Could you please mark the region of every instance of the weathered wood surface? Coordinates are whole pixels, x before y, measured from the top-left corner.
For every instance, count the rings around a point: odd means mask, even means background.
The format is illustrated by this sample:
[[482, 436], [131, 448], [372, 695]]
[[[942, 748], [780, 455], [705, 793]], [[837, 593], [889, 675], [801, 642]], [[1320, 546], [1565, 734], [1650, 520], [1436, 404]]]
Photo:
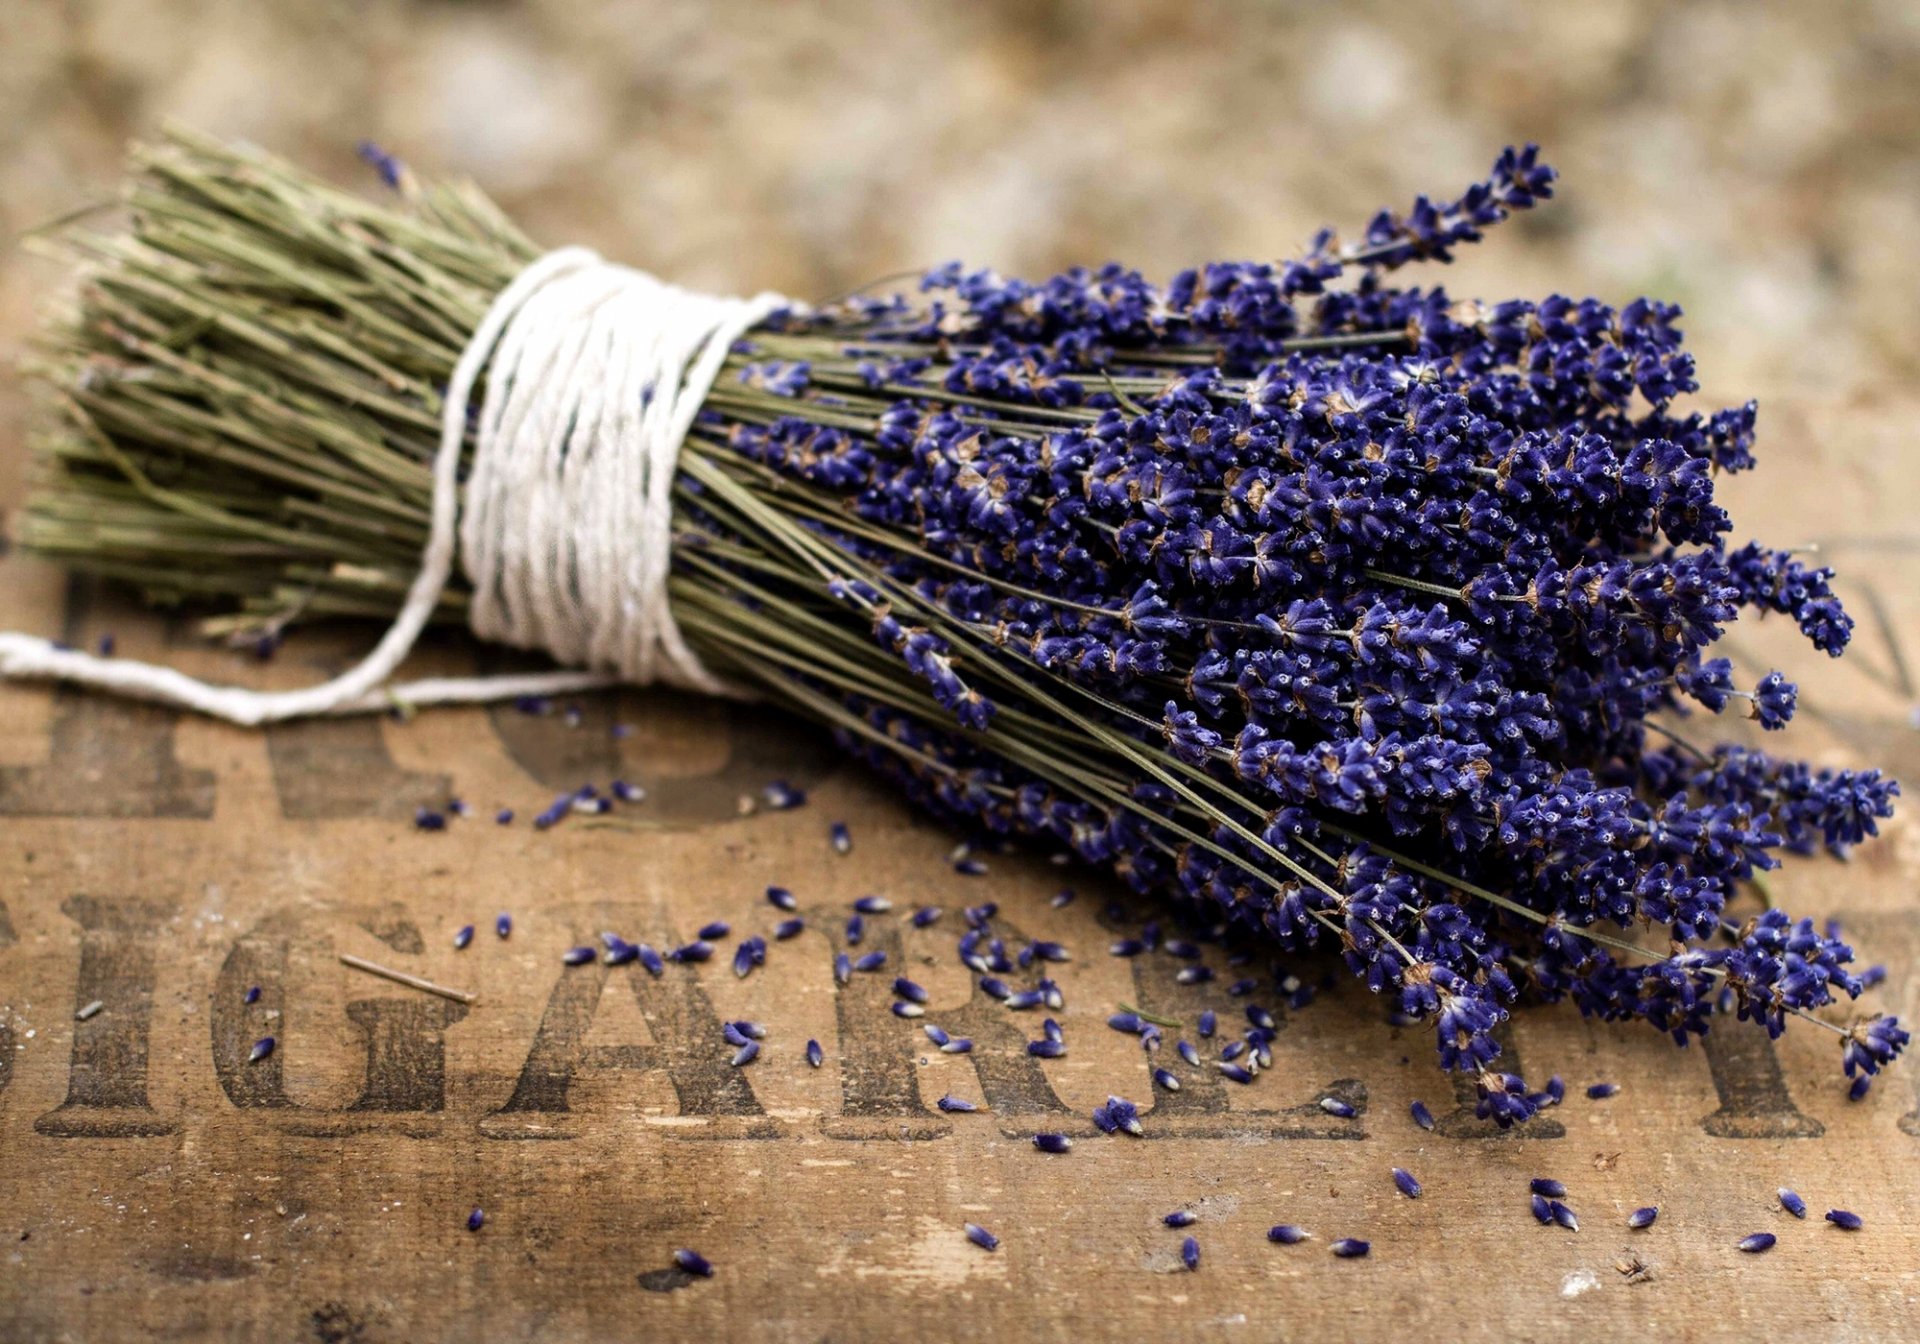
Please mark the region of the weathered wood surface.
[[[1167, 959], [1105, 957], [1104, 883], [1073, 872], [1079, 902], [1051, 909], [1063, 872], [1037, 860], [997, 859], [984, 879], [951, 872], [948, 835], [919, 821], [812, 735], [755, 712], [648, 694], [588, 705], [585, 725], [479, 710], [243, 732], [78, 695], [4, 688], [0, 709], [0, 1338], [310, 1340], [1149, 1338], [1920, 1338], [1920, 1073], [1903, 1066], [1860, 1105], [1844, 1100], [1832, 1038], [1802, 1029], [1776, 1047], [1741, 1026], [1680, 1057], [1651, 1031], [1596, 1027], [1559, 1008], [1522, 1012], [1510, 1037], [1531, 1076], [1566, 1075], [1570, 1101], [1516, 1134], [1497, 1136], [1459, 1111], [1421, 1033], [1391, 1030], [1364, 990], [1346, 986], [1283, 1022], [1274, 1071], [1246, 1090], [1200, 1079], [1176, 1097], [1153, 1094], [1139, 1048], [1101, 1024], [1122, 999], [1188, 1018], [1210, 996], [1175, 985]], [[1788, 395], [1769, 403], [1763, 473], [1730, 489], [1743, 529], [1827, 546], [1862, 624], [1853, 656], [1830, 665], [1774, 623], [1736, 632], [1742, 663], [1781, 662], [1803, 681], [1803, 715], [1786, 744], [1825, 761], [1871, 760], [1920, 779], [1910, 671], [1920, 667], [1920, 537], [1911, 520], [1914, 402], [1897, 397], [1840, 406]], [[1774, 885], [1795, 911], [1837, 915], [1890, 977], [1873, 1002], [1912, 1015], [1920, 1006], [1915, 828], [1905, 818], [1851, 862], [1795, 863]], [[297, 679], [319, 674], [347, 645], [299, 640], [273, 668], [252, 669], [11, 558], [0, 566], [0, 622], [91, 639], [110, 624], [128, 655], [163, 655], [206, 674]], [[996, 899], [1007, 927], [1065, 942], [1068, 1059], [1040, 1064], [1019, 1051], [1039, 1022], [983, 999], [951, 953], [961, 905]], [[666, 946], [714, 917], [766, 932], [772, 882], [796, 890], [814, 927], [741, 982], [721, 957], [703, 967], [563, 969], [559, 952], [607, 927]], [[927, 932], [883, 915], [869, 937], [932, 992], [931, 1019], [980, 1042], [972, 1057], [941, 1056], [889, 1012], [885, 975], [835, 991], [829, 964], [848, 902], [869, 891], [949, 911]], [[623, 824], [535, 833], [525, 822], [557, 790], [619, 773], [653, 791]], [[469, 1009], [340, 966], [348, 951], [479, 993]], [[1141, 1141], [1093, 1137], [1087, 1111], [1112, 1091], [1154, 1104]], [[1536, 1174], [1565, 1180], [1581, 1232], [1540, 1228], [1527, 1213], [1525, 1180]], [[745, 1016], [772, 1026], [761, 1062], [729, 1070], [717, 1023]], [[735, 799], [782, 775], [810, 790], [806, 808], [738, 817]], [[414, 832], [411, 809], [453, 790], [479, 811], [444, 835]], [[1186, 1274], [1161, 1214], [1192, 1207], [1205, 1261]], [[719, 1269], [703, 1282], [667, 1270], [675, 1247], [698, 1247]], [[1088, 1136], [1066, 1157], [1040, 1156], [1027, 1138], [1040, 1127]], [[947, 1090], [988, 1103], [980, 1115], [942, 1116], [931, 1103]], [[1281, 1220], [1308, 1226], [1317, 1239], [1289, 1249], [1263, 1238]], [[1335, 1261], [1326, 1243], [1345, 1234], [1373, 1242], [1370, 1259]], [[1783, 1183], [1806, 1195], [1813, 1217], [1796, 1224], [1774, 1202]], [[1862, 1213], [1867, 1229], [1849, 1236], [1818, 1221], [1834, 1205]], [[1772, 1254], [1744, 1257], [1733, 1243], [1756, 1229], [1780, 1234]], [[854, 853], [836, 857], [824, 833], [835, 817], [852, 824]], [[961, 1238], [970, 1219], [1003, 1238], [990, 1255]], [[1432, 1135], [1406, 1118], [1416, 1096], [1444, 1117]], [[1345, 1122], [1314, 1104], [1331, 1089], [1361, 1108]], [[1418, 1202], [1393, 1192], [1394, 1164], [1426, 1183]], [[1628, 1233], [1626, 1212], [1661, 1205], [1652, 1230]], [[248, 1046], [270, 1033], [280, 1050], [249, 1067]], [[1587, 1101], [1586, 1083], [1619, 1081], [1613, 1100]], [[462, 923], [481, 926], [470, 951], [449, 944]], [[827, 1048], [817, 1072], [801, 1059], [809, 1036]]]

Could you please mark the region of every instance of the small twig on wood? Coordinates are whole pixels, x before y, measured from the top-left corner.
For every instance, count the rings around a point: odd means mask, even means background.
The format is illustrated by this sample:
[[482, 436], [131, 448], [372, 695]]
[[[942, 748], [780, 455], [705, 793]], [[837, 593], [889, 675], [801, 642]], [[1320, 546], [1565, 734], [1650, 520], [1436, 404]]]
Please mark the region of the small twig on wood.
[[448, 999], [470, 1005], [477, 1002], [477, 994], [443, 986], [420, 977], [380, 965], [351, 954], [340, 954], [339, 960], [348, 966], [385, 979]]

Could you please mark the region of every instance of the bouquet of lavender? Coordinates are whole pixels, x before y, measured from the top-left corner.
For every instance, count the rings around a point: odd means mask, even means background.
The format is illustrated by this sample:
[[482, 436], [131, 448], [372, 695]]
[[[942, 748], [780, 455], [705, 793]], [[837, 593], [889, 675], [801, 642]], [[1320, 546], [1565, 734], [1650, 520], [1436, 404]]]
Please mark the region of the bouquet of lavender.
[[[1851, 630], [1823, 570], [1754, 543], [1731, 547], [1714, 477], [1753, 466], [1754, 405], [1704, 415], [1675, 408], [1696, 385], [1672, 306], [1565, 299], [1479, 303], [1388, 282], [1551, 194], [1552, 173], [1531, 148], [1507, 151], [1462, 197], [1379, 214], [1356, 240], [1321, 232], [1295, 261], [1209, 264], [1160, 287], [1117, 265], [1029, 284], [949, 265], [925, 276], [915, 294], [780, 308], [736, 344], [679, 449], [667, 590], [680, 633], [709, 667], [819, 722], [922, 805], [975, 835], [1040, 837], [1177, 903], [1203, 925], [1299, 950], [1328, 943], [1405, 1017], [1432, 1023], [1441, 1064], [1477, 1079], [1483, 1114], [1510, 1125], [1545, 1100], [1501, 1067], [1494, 1031], [1523, 994], [1653, 1025], [1683, 1043], [1729, 1013], [1777, 1035], [1791, 1015], [1836, 1032], [1856, 1097], [1909, 1040], [1890, 1016], [1840, 1025], [1817, 1013], [1866, 987], [1837, 933], [1771, 908], [1736, 917], [1735, 889], [1783, 851], [1843, 850], [1873, 833], [1899, 789], [1877, 772], [1818, 771], [1744, 747], [1693, 745], [1674, 726], [1695, 708], [1784, 725], [1796, 693], [1777, 673], [1741, 687], [1710, 645], [1742, 608], [1781, 614], [1835, 656]], [[209, 629], [269, 640], [294, 619], [392, 616], [421, 560], [439, 408], [463, 345], [496, 295], [540, 253], [472, 189], [423, 184], [374, 151], [397, 201], [373, 204], [258, 156], [180, 135], [136, 153], [131, 236], [80, 240], [95, 264], [36, 367], [61, 407], [20, 538], [68, 565], [139, 584], [153, 600], [215, 605]], [[456, 579], [434, 614], [459, 622], [468, 598]]]

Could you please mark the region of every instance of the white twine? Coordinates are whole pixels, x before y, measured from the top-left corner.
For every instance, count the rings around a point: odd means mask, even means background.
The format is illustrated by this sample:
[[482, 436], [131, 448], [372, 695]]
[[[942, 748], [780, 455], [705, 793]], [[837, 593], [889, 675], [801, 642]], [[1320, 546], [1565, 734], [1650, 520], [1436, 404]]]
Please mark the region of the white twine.
[[[671, 488], [681, 445], [734, 342], [786, 299], [768, 292], [746, 300], [694, 294], [580, 248], [565, 248], [531, 263], [498, 295], [458, 360], [447, 390], [433, 474], [431, 522], [417, 575], [390, 627], [366, 659], [327, 682], [288, 691], [264, 691], [210, 684], [165, 666], [90, 655], [24, 633], [0, 633], [0, 678], [57, 680], [186, 709], [244, 725], [419, 705], [471, 703], [657, 681], [715, 694], [729, 693], [685, 644], [666, 597], [671, 544]], [[387, 682], [414, 646], [443, 592], [455, 557], [457, 525], [460, 558], [473, 590], [468, 623], [481, 639], [547, 652], [572, 671]], [[474, 452], [462, 511], [458, 471], [473, 389], [484, 371], [488, 387], [473, 430]]]

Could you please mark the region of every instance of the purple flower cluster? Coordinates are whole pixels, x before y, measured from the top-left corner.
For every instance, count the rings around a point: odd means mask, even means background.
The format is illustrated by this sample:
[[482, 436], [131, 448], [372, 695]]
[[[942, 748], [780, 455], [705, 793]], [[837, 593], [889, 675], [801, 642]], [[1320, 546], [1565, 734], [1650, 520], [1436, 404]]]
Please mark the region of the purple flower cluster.
[[[1378, 215], [1357, 242], [1324, 231], [1295, 262], [1210, 264], [1159, 287], [1116, 265], [1033, 284], [949, 266], [927, 275], [921, 293], [777, 315], [734, 391], [718, 393], [694, 441], [736, 453], [811, 505], [802, 548], [826, 589], [782, 594], [762, 571], [740, 570], [749, 606], [777, 597], [825, 629], [854, 622], [870, 641], [833, 652], [854, 680], [796, 653], [784, 670], [812, 696], [834, 703], [844, 743], [974, 834], [1041, 836], [1185, 905], [1207, 927], [1268, 935], [1287, 950], [1327, 944], [1405, 1016], [1432, 1023], [1441, 1064], [1477, 1077], [1483, 1114], [1509, 1125], [1546, 1099], [1500, 1067], [1496, 1031], [1520, 996], [1565, 1000], [1602, 1019], [1643, 1019], [1684, 1043], [1726, 1011], [1773, 1031], [1865, 988], [1836, 933], [1770, 910], [1743, 923], [1728, 910], [1739, 884], [1791, 852], [1856, 845], [1890, 812], [1898, 786], [1877, 772], [1819, 771], [1740, 746], [1699, 753], [1670, 726], [1692, 711], [1734, 711], [1774, 730], [1792, 717], [1796, 689], [1776, 672], [1743, 686], [1711, 645], [1741, 610], [1778, 613], [1835, 656], [1851, 630], [1823, 569], [1754, 544], [1731, 547], [1715, 478], [1753, 465], [1754, 405], [1704, 415], [1675, 405], [1697, 386], [1671, 304], [1567, 299], [1479, 303], [1386, 283], [1388, 270], [1449, 253], [1552, 192], [1553, 173], [1531, 148], [1509, 151], [1461, 198]], [[1864, 1081], [1907, 1042], [1891, 1018], [1843, 1032], [1846, 1070]], [[689, 511], [713, 538], [740, 533], [737, 510], [718, 498]], [[1649, 929], [1662, 950], [1642, 954], [1632, 936]]]

